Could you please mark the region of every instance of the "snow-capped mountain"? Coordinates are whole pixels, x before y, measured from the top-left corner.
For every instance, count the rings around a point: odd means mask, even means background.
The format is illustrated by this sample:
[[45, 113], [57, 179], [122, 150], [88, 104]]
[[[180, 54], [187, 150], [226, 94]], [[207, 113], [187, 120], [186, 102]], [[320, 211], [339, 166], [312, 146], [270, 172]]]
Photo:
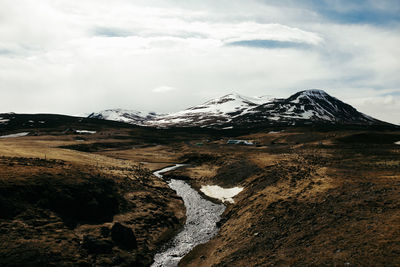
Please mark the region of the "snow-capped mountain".
[[236, 93], [232, 93], [206, 102], [200, 105], [195, 106], [182, 111], [163, 116], [159, 116], [147, 122], [145, 125], [161, 127], [172, 127], [203, 126], [211, 126], [224, 124], [229, 122], [232, 118], [246, 114], [247, 111], [264, 103], [266, 103], [272, 100], [272, 98], [267, 96], [259, 97], [247, 97]]
[[219, 128], [254, 127], [270, 125], [297, 125], [318, 123], [319, 124], [362, 124], [366, 125], [379, 124], [387, 124], [359, 112], [351, 106], [331, 96], [322, 90], [314, 89], [299, 92], [285, 99], [274, 98], [266, 96], [262, 97], [248, 97], [237, 94], [229, 94], [206, 102], [179, 112], [164, 115], [116, 109], [91, 114], [88, 118], [95, 118], [120, 121], [143, 126], [164, 127], [202, 127]]
[[272, 101], [258, 106], [252, 109], [246, 114], [242, 116], [233, 118], [231, 123], [234, 125], [245, 125], [250, 126], [253, 124], [262, 124], [266, 125], [281, 124], [308, 124], [317, 123], [340, 124], [382, 124], [382, 122], [357, 111], [355, 108], [326, 93], [324, 90], [313, 89], [298, 92], [286, 99], [275, 99]]
[[139, 125], [143, 125], [148, 121], [154, 120], [157, 116], [161, 116], [153, 112], [144, 112], [132, 110], [116, 109], [109, 109], [99, 112], [95, 113], [91, 113], [88, 117], [89, 118], [93, 118], [100, 119], [117, 121], [122, 122]]

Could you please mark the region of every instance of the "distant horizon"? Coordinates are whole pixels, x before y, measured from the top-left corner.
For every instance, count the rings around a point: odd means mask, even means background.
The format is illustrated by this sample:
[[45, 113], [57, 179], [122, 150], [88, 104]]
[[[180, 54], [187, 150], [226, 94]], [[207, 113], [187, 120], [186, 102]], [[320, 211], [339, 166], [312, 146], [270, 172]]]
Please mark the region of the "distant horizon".
[[100, 110], [92, 111], [80, 114], [72, 113], [36, 112], [17, 112], [13, 111], [7, 112], [0, 112], [0, 114], [9, 114], [13, 113], [18, 114], [48, 114], [63, 115], [79, 117], [86, 117], [93, 113], [110, 110], [118, 110], [135, 112], [150, 113], [154, 112], [158, 115], [162, 115], [171, 114], [197, 106], [205, 103], [225, 96], [232, 95], [237, 95], [245, 97], [256, 98], [270, 97], [275, 98], [287, 98], [297, 93], [304, 91], [317, 90], [322, 91], [326, 93], [331, 96], [336, 98], [347, 104], [349, 104], [355, 108], [360, 112], [364, 114], [379, 120], [390, 123], [396, 125], [400, 125], [400, 123], [393, 122], [382, 119], [370, 114], [365, 113], [361, 111], [356, 107], [349, 103], [331, 94], [324, 89], [313, 88], [311, 89], [306, 89], [300, 90], [285, 97], [285, 96], [276, 97], [272, 95], [250, 96], [235, 92], [228, 93], [220, 96], [212, 98], [197, 104], [188, 107], [183, 109], [166, 112], [159, 112], [156, 110], [142, 110], [125, 108], [115, 107], [108, 108]]

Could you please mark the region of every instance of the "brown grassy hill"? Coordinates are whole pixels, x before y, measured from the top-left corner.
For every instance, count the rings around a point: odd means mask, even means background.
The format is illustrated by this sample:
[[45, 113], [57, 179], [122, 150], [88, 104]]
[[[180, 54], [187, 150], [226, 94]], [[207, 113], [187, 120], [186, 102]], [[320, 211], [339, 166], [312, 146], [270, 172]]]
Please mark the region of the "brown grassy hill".
[[[183, 203], [165, 183], [154, 176], [138, 162], [121, 160], [110, 157], [60, 148], [57, 146], [78, 143], [73, 135], [47, 136], [41, 136], [0, 139], [0, 266], [76, 266], [90, 266], [94, 265], [109, 266], [148, 266], [152, 261], [153, 256], [160, 245], [171, 237], [181, 226], [185, 218]], [[156, 166], [169, 165], [166, 163], [153, 165]], [[86, 137], [93, 140], [97, 137]]]
[[[175, 172], [175, 176], [193, 177], [192, 184], [198, 187], [203, 184], [217, 184], [227, 187], [242, 185], [244, 189], [235, 199], [236, 203], [228, 206], [223, 218], [218, 236], [208, 243], [198, 246], [181, 261], [180, 266], [344, 266], [396, 266], [400, 264], [400, 146], [394, 144], [392, 140], [400, 140], [399, 133], [319, 132], [300, 132], [294, 130], [288, 133], [260, 134], [242, 137], [257, 140], [261, 147], [243, 147], [215, 144], [218, 148], [200, 148], [199, 153], [211, 153], [214, 157], [219, 156], [219, 160], [204, 163]], [[373, 138], [355, 138], [367, 135]]]

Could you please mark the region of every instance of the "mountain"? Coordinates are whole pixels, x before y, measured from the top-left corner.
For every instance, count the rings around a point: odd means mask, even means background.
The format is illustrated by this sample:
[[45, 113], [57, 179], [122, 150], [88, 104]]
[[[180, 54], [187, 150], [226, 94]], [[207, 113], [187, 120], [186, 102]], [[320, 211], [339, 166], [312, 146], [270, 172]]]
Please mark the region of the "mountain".
[[329, 124], [352, 125], [383, 125], [388, 124], [361, 113], [351, 106], [328, 94], [324, 90], [312, 89], [298, 92], [287, 98], [273, 98], [268, 96], [260, 97], [249, 97], [238, 94], [229, 94], [206, 102], [179, 112], [162, 115], [154, 113], [144, 113], [136, 111], [120, 110], [121, 109], [108, 110], [97, 113], [92, 113], [88, 118], [93, 118], [115, 120], [145, 126], [149, 126], [165, 128], [172, 127], [187, 127], [230, 128], [249, 128], [263, 126], [286, 125]]
[[161, 116], [153, 112], [144, 112], [131, 110], [117, 109], [109, 109], [96, 113], [92, 113], [87, 117], [89, 118], [102, 119], [106, 120], [110, 120], [122, 122], [139, 125], [144, 125], [146, 121], [150, 121], [154, 119], [158, 116]]
[[313, 89], [298, 92], [285, 99], [275, 99], [272, 101], [258, 106], [248, 111], [248, 113], [241, 116], [236, 117], [232, 119], [231, 124], [236, 125], [247, 126], [264, 124], [265, 125], [274, 125], [279, 124], [283, 125], [316, 124], [331, 124], [364, 125], [387, 124], [383, 122], [359, 112], [352, 106], [343, 102], [336, 98], [331, 96], [322, 90]]
[[221, 125], [228, 123], [232, 120], [232, 118], [246, 114], [249, 110], [272, 100], [269, 96], [257, 97], [247, 97], [236, 93], [232, 93], [206, 102], [200, 105], [195, 106], [182, 111], [162, 116], [155, 117], [153, 120], [147, 121], [146, 125], [160, 127], [185, 127], [190, 126], [194, 127], [198, 126], [202, 127], [206, 126], [209, 127]]

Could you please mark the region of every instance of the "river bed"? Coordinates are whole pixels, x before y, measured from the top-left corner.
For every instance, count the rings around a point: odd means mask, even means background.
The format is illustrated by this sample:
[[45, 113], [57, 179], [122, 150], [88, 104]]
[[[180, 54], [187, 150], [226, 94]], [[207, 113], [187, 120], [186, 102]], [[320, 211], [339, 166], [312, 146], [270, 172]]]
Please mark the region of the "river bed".
[[[216, 204], [201, 197], [202, 196], [187, 183], [181, 180], [172, 179], [168, 181], [168, 185], [183, 199], [186, 210], [186, 222], [182, 230], [155, 255], [152, 267], [173, 267], [178, 266], [179, 261], [196, 246], [207, 242], [218, 233], [218, 229], [216, 225], [225, 209], [224, 204]], [[178, 164], [172, 167], [168, 167], [153, 173], [158, 177], [162, 179], [162, 173], [184, 166], [182, 164]]]

